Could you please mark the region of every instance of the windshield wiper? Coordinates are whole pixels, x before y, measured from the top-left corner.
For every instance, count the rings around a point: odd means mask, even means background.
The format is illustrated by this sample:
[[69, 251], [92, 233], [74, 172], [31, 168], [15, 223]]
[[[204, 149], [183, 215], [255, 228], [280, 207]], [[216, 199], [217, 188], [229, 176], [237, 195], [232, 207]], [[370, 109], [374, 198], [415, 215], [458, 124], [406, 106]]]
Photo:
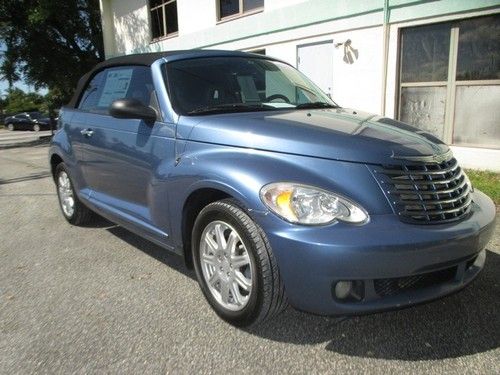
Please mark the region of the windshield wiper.
[[294, 108], [299, 109], [308, 109], [327, 108], [340, 108], [337, 106], [329, 103], [323, 102], [311, 102], [309, 103], [305, 103], [299, 104]]
[[212, 113], [242, 112], [257, 111], [263, 111], [276, 109], [273, 106], [262, 104], [234, 103], [228, 104], [222, 104], [197, 108], [186, 113], [189, 115], [194, 115]]

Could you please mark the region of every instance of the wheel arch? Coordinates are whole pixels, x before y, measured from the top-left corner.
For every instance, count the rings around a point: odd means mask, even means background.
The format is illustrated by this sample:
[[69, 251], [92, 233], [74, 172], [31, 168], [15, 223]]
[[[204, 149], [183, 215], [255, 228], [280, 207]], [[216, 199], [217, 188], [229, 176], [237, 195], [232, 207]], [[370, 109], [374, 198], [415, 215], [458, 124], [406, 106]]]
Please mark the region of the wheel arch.
[[55, 179], [55, 172], [58, 165], [64, 161], [61, 156], [56, 153], [53, 153], [50, 158], [51, 173], [54, 179]]
[[191, 234], [196, 218], [201, 210], [210, 203], [223, 199], [230, 198], [234, 198], [227, 192], [218, 188], [208, 187], [200, 187], [190, 193], [184, 203], [182, 210], [181, 230], [184, 259], [186, 266], [191, 269], [193, 268], [193, 258], [191, 246]]
[[191, 244], [191, 234], [196, 218], [201, 210], [210, 203], [224, 199], [233, 199], [243, 210], [248, 211], [248, 202], [246, 202], [245, 197], [242, 193], [229, 186], [211, 181], [204, 181], [196, 184], [190, 190], [182, 206], [181, 234], [182, 242], [182, 248], [186, 267], [193, 268], [193, 262]]

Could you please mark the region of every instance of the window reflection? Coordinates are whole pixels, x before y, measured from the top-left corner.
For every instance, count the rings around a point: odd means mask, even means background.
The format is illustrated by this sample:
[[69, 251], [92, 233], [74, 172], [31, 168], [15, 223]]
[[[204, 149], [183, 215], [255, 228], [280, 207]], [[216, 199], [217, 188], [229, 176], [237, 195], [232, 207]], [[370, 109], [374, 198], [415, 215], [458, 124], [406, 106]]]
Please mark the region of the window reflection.
[[459, 24], [459, 37], [458, 52], [457, 71], [456, 80], [473, 80], [500, 79], [500, 14], [494, 16], [462, 21]]
[[500, 148], [500, 108], [497, 101], [500, 97], [500, 86], [495, 85], [489, 86], [483, 86], [475, 85], [473, 86], [461, 86], [457, 87], [455, 117], [455, 124], [453, 138], [453, 144], [476, 145], [493, 148]]
[[[500, 38], [500, 14], [495, 15], [403, 29], [401, 33], [401, 71], [399, 113], [400, 119], [452, 144], [495, 148], [500, 148], [500, 115], [498, 103], [500, 103]], [[456, 64], [456, 75], [448, 72], [448, 67]], [[450, 50], [450, 45], [459, 45], [456, 50]], [[454, 98], [451, 102], [447, 97]]]
[[444, 122], [446, 98], [446, 87], [407, 87], [402, 89], [401, 96], [401, 104], [400, 119], [404, 122], [411, 124], [433, 135], [442, 140], [444, 133]]
[[402, 43], [402, 63], [401, 76], [402, 82], [411, 82], [446, 81], [448, 73], [448, 66], [450, 39], [450, 24], [433, 25], [406, 29], [402, 31], [401, 41]]

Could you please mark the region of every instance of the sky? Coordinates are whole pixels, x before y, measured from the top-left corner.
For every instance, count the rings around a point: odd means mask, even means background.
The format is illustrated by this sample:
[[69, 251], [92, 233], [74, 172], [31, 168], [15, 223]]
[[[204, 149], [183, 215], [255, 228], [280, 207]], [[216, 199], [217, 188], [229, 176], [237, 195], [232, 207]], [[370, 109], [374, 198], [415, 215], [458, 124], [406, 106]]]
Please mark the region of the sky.
[[[25, 92], [37, 92], [42, 95], [46, 95], [47, 91], [46, 89], [37, 90], [32, 86], [27, 85], [24, 81], [21, 80], [15, 83], [14, 82], [14, 87], [16, 87], [24, 91]], [[7, 95], [8, 83], [6, 80], [0, 79], [0, 96]], [[4, 52], [6, 48], [5, 44], [1, 43], [0, 44], [0, 59], [3, 51]]]
[[[30, 86], [26, 85], [23, 81], [19, 81], [14, 84], [14, 88], [15, 87], [22, 89], [25, 92], [34, 92], [36, 91], [33, 86]], [[5, 95], [7, 94], [8, 84], [6, 80], [0, 80], [0, 97], [1, 95]], [[47, 93], [47, 89], [42, 89], [37, 91], [39, 94], [44, 95]]]

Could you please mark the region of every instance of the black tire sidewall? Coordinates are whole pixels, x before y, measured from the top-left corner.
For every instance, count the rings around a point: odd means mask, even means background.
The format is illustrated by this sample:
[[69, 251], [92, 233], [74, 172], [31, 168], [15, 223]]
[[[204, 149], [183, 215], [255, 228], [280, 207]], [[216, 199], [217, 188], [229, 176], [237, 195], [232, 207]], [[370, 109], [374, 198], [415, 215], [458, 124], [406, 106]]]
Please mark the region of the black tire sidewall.
[[[245, 226], [243, 222], [229, 210], [222, 205], [216, 206], [208, 205], [200, 214], [196, 220], [193, 228], [192, 237], [192, 250], [195, 269], [200, 288], [211, 306], [220, 317], [234, 325], [241, 326], [250, 324], [258, 316], [262, 301], [262, 267], [256, 256], [257, 252], [256, 245], [251, 237], [250, 229]], [[200, 245], [201, 235], [208, 224], [214, 221], [221, 221], [225, 222], [234, 228], [238, 233], [247, 250], [252, 263], [252, 278], [253, 284], [250, 298], [246, 306], [241, 311], [232, 311], [225, 308], [216, 301], [208, 287], [203, 275], [200, 262]], [[239, 210], [246, 215], [238, 206], [231, 205]], [[255, 224], [251, 221], [254, 226]]]
[[9, 123], [8, 125], [7, 123], [7, 128], [9, 131], [13, 131], [15, 129], [14, 125]]

